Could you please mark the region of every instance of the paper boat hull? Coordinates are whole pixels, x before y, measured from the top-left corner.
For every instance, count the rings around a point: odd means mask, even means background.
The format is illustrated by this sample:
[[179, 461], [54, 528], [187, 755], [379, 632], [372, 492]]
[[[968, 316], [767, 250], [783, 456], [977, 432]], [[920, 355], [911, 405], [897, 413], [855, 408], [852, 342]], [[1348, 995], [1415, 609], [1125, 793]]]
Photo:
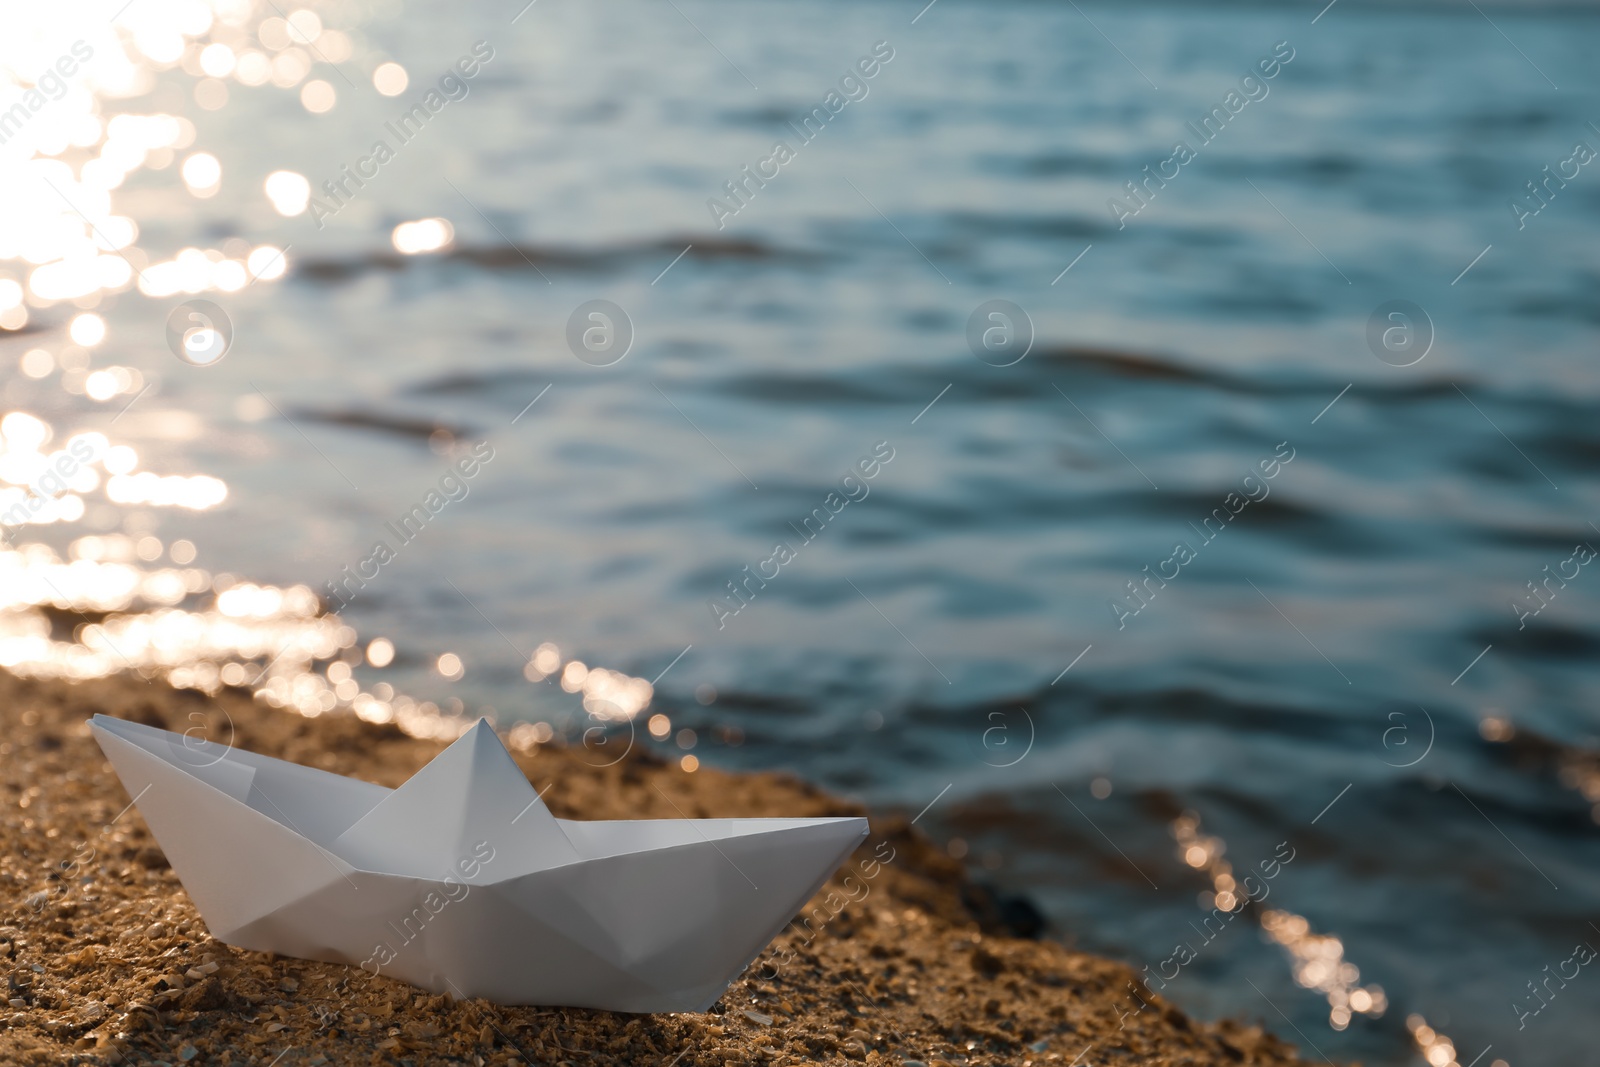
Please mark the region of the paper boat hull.
[[[458, 863], [431, 879], [360, 868], [338, 855], [337, 836], [396, 792], [219, 746], [203, 747], [172, 734], [97, 716], [92, 729], [215, 937], [237, 947], [347, 965], [460, 997], [484, 997], [498, 1003], [585, 1007], [627, 1012], [706, 1010], [791, 919], [867, 834], [866, 820], [857, 818], [555, 822], [579, 859], [532, 871], [518, 843], [490, 828], [481, 838], [465, 827]], [[331, 812], [322, 812], [315, 831], [283, 811], [271, 818], [284, 767], [300, 773], [291, 783], [302, 793], [326, 788]]]

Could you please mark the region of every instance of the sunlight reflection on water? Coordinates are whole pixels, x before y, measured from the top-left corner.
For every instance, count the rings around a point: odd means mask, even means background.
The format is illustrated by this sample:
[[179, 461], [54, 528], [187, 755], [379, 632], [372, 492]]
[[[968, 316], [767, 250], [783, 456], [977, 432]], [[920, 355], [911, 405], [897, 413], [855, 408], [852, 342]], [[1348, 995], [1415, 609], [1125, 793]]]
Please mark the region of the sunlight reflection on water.
[[[196, 104], [211, 111], [226, 104], [225, 75], [251, 85], [259, 72], [279, 88], [294, 89], [313, 69], [306, 47], [332, 62], [351, 53], [348, 36], [324, 29], [315, 14], [296, 11], [290, 25], [275, 16], [262, 19], [255, 5], [241, 0], [178, 0], [173, 3], [128, 5], [113, 21], [85, 19], [77, 7], [36, 6], [7, 13], [7, 32], [0, 44], [0, 83], [17, 101], [0, 114], [0, 260], [20, 261], [22, 279], [0, 272], [0, 330], [21, 330], [38, 311], [66, 302], [85, 309], [136, 284], [148, 296], [240, 290], [255, 281], [280, 279], [288, 266], [281, 249], [232, 241], [224, 248], [185, 248], [162, 260], [140, 245], [139, 224], [113, 204], [139, 170], [164, 170], [196, 142], [196, 125], [186, 116], [133, 109], [155, 87], [156, 74], [176, 68], [195, 76]], [[204, 151], [187, 154], [179, 168], [188, 194], [201, 200], [214, 195], [224, 175], [215, 156]], [[274, 59], [248, 47], [253, 41], [278, 44]]]
[[[67, 343], [44, 343], [22, 356], [22, 373], [98, 403], [142, 394], [147, 382], [134, 367], [88, 368], [86, 351], [106, 341], [106, 323], [90, 309], [135, 286], [147, 297], [234, 291], [286, 276], [287, 249], [230, 238], [217, 248], [185, 247], [167, 254], [143, 245], [135, 207], [118, 210], [119, 199], [140, 203], [130, 181], [140, 170], [163, 171], [178, 161], [184, 193], [199, 201], [214, 196], [225, 177], [216, 155], [195, 149], [196, 125], [184, 116], [142, 109], [159, 73], [178, 69], [191, 76], [194, 102], [208, 112], [227, 106], [226, 80], [296, 92], [306, 110], [322, 114], [337, 104], [332, 84], [310, 77], [317, 65], [343, 62], [355, 51], [354, 38], [303, 9], [281, 18], [275, 6], [236, 0], [177, 0], [135, 5], [89, 28], [78, 9], [35, 7], [9, 12], [0, 48], [0, 83], [21, 99], [0, 117], [0, 265], [0, 332], [40, 328], [39, 313], [68, 306]], [[224, 686], [251, 688], [264, 703], [311, 716], [342, 710], [422, 736], [452, 739], [469, 723], [432, 702], [411, 700], [382, 681], [363, 691], [350, 667], [363, 661], [355, 630], [326, 609], [310, 587], [259, 584], [193, 567], [194, 545], [123, 533], [87, 534], [71, 541], [64, 555], [44, 543], [14, 543], [24, 527], [79, 523], [96, 495], [111, 506], [207, 510], [225, 503], [229, 489], [220, 478], [141, 470], [135, 449], [97, 432], [75, 433], [52, 450], [55, 429], [32, 412], [10, 411], [0, 425], [0, 516], [9, 542], [0, 552], [0, 665], [24, 677], [94, 678], [126, 670], [210, 693]], [[530, 682], [555, 676], [597, 724], [626, 723], [649, 706], [653, 688], [642, 679], [562, 658], [547, 642], [526, 667]], [[281, 216], [304, 212], [310, 187], [300, 174], [280, 170], [267, 177], [262, 192]], [[428, 218], [396, 229], [395, 246], [407, 254], [441, 248], [451, 240], [448, 221]], [[512, 738], [521, 748], [552, 740], [558, 730], [544, 722], [519, 725]], [[378, 64], [377, 88], [390, 95], [405, 84], [403, 67]]]
[[[414, 736], [453, 739], [470, 725], [470, 720], [396, 693], [386, 682], [363, 691], [350, 670], [363, 659], [355, 630], [325, 607], [311, 587], [258, 584], [192, 566], [196, 547], [183, 538], [164, 545], [157, 537], [113, 533], [83, 535], [71, 541], [64, 557], [43, 543], [0, 546], [0, 666], [24, 677], [87, 679], [127, 670], [212, 694], [224, 686], [250, 688], [261, 702], [311, 717], [343, 709], [374, 723], [395, 723]], [[55, 432], [37, 416], [14, 410], [0, 419], [0, 517], [11, 536], [30, 525], [72, 524], [85, 516], [85, 499], [99, 490], [109, 504], [208, 510], [227, 500], [226, 484], [209, 476], [162, 475], [137, 469], [137, 452], [94, 432], [72, 436], [60, 449], [47, 450]], [[630, 721], [649, 706], [654, 690], [645, 680], [562, 657], [555, 646], [546, 642], [533, 654], [523, 673], [531, 683], [555, 677], [564, 691], [581, 695], [582, 706], [595, 724], [583, 733]], [[513, 728], [512, 742], [525, 749], [551, 740], [557, 730], [542, 721]], [[365, 662], [379, 669], [391, 663], [395, 649], [386, 637], [369, 643]]]
[[[259, 584], [189, 566], [196, 552], [192, 543], [115, 533], [82, 535], [71, 541], [64, 558], [44, 543], [0, 547], [0, 666], [26, 677], [95, 678], [126, 670], [213, 694], [224, 686], [251, 688], [264, 703], [312, 717], [342, 709], [375, 723], [395, 722], [412, 735], [451, 739], [471, 723], [426, 701], [414, 701], [380, 682], [367, 692], [353, 679], [351, 666], [363, 662], [356, 631], [325, 607], [310, 587]], [[53, 430], [34, 415], [11, 411], [0, 423], [5, 449], [0, 454], [0, 502], [17, 525], [71, 523], [85, 514], [84, 497], [100, 488], [113, 504], [178, 507], [204, 511], [225, 501], [228, 492], [220, 480], [133, 470], [138, 458], [127, 445], [111, 445], [102, 434], [79, 434], [54, 453], [44, 451]], [[585, 710], [597, 724], [627, 723], [649, 706], [654, 690], [645, 680], [562, 657], [554, 644], [541, 644], [524, 671], [531, 683], [555, 677], [564, 691], [580, 695]], [[556, 731], [546, 722], [513, 730], [514, 741], [523, 748], [551, 740]], [[380, 637], [369, 644], [365, 662], [379, 669], [393, 660], [393, 644]], [[73, 491], [47, 496], [57, 483]], [[98, 469], [114, 471], [103, 481]]]

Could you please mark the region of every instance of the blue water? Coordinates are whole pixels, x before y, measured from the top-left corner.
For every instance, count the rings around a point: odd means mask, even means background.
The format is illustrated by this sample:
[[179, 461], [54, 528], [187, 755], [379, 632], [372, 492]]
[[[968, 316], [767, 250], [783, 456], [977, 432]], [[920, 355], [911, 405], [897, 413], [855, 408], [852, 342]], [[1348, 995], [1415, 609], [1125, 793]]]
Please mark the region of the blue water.
[[[1317, 1056], [1414, 1063], [1408, 1013], [1451, 1037], [1462, 1065], [1592, 1063], [1600, 978], [1585, 969], [1534, 1015], [1527, 985], [1600, 936], [1600, 788], [1593, 798], [1600, 570], [1576, 563], [1536, 617], [1528, 588], [1599, 537], [1599, 162], [1585, 166], [1521, 224], [1507, 202], [1585, 143], [1600, 151], [1595, 12], [1499, 6], [1120, 5], [954, 0], [913, 3], [538, 0], [537, 5], [389, 6], [339, 26], [409, 69], [412, 87], [392, 100], [373, 92], [359, 56], [330, 72], [339, 106], [308, 115], [292, 91], [234, 86], [222, 110], [193, 108], [179, 70], [162, 75], [154, 98], [189, 115], [225, 174], [216, 198], [192, 201], [172, 170], [131, 178], [126, 202], [153, 257], [234, 235], [288, 247], [288, 277], [220, 296], [238, 336], [217, 367], [187, 368], [166, 352], [161, 324], [178, 298], [107, 301], [110, 357], [160, 381], [113, 428], [155, 466], [225, 479], [230, 500], [209, 514], [140, 512], [139, 531], [192, 539], [210, 570], [323, 590], [449, 471], [428, 425], [492, 444], [494, 460], [339, 613], [363, 638], [391, 637], [397, 662], [356, 678], [508, 721], [571, 720], [576, 698], [521, 673], [537, 644], [658, 683], [652, 710], [698, 733], [694, 755], [711, 765], [790, 770], [880, 808], [901, 808], [998, 886], [1028, 893], [1078, 946], [1154, 967], [1210, 908], [1168, 829], [1187, 808], [1242, 869], [1290, 844], [1270, 905], [1305, 917], [1388, 995], [1388, 1011], [1332, 1030], [1327, 999], [1294, 984], [1285, 955], [1241, 919], [1163, 991], [1201, 1016], [1248, 1015]], [[478, 39], [495, 49], [483, 72], [320, 230], [308, 217], [278, 218], [260, 193], [269, 170], [333, 177]], [[592, 367], [568, 350], [568, 315], [595, 298], [624, 308], [635, 339], [620, 363]], [[965, 336], [973, 309], [996, 298], [1022, 307], [1035, 335], [1021, 362], [977, 359]], [[1368, 317], [1395, 299], [1421, 306], [1435, 334], [1421, 361], [1373, 354]], [[12, 375], [4, 400], [64, 425], [106, 428], [115, 410]], [[894, 54], [811, 144], [791, 130], [881, 40]], [[778, 141], [795, 155], [719, 229], [707, 202]], [[1108, 203], [1182, 140], [1197, 152], [1122, 227]], [[1292, 55], [1208, 144], [1190, 129], [1275, 50]], [[456, 243], [442, 255], [398, 256], [388, 237], [397, 222], [448, 217]], [[1169, 564], [1180, 541], [1194, 557], [1132, 600], [1126, 584]], [[60, 340], [59, 308], [0, 356]], [[349, 425], [349, 413], [422, 424], [421, 433]], [[727, 599], [784, 542], [794, 558]], [[1515, 743], [1486, 740], [1484, 717], [1511, 722]], [[447, 650], [466, 665], [458, 682], [432, 669]], [[91, 509], [88, 528], [112, 529], [128, 517]]]

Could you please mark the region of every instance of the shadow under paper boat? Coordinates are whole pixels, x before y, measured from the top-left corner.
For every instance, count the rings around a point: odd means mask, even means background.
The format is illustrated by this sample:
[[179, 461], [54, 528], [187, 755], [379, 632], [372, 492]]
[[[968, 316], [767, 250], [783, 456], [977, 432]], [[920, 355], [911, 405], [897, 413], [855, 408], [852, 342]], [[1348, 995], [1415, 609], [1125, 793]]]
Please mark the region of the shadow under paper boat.
[[480, 722], [396, 790], [122, 720], [96, 714], [89, 726], [215, 937], [236, 947], [362, 967], [430, 990], [503, 1003], [582, 1007], [628, 1012], [705, 1011], [788, 923], [868, 833], [864, 818], [571, 821], [554, 818], [485, 720]]

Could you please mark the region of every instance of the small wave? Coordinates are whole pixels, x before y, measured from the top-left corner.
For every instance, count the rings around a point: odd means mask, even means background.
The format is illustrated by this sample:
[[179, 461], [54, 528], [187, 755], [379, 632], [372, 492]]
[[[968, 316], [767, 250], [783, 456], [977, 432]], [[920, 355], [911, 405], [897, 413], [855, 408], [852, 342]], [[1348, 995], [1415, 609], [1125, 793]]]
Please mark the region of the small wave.
[[991, 173], [1029, 177], [1091, 176], [1100, 177], [1119, 177], [1128, 167], [1126, 163], [1108, 156], [1084, 155], [1073, 153], [1045, 153], [1034, 155], [985, 155], [976, 160], [978, 166]]
[[374, 430], [415, 440], [448, 442], [472, 437], [474, 432], [470, 428], [452, 425], [435, 419], [357, 409], [326, 410], [301, 407], [294, 409], [294, 418], [319, 424], [366, 430]]
[[998, 236], [1022, 238], [1030, 240], [1067, 238], [1089, 240], [1106, 238], [1118, 231], [1102, 212], [1091, 215], [1032, 215], [986, 212], [951, 212], [940, 217], [954, 232], [958, 241], [970, 237], [988, 241]]
[[1129, 378], [1197, 384], [1232, 385], [1235, 380], [1208, 370], [1186, 366], [1180, 363], [1153, 356], [1113, 349], [1066, 345], [1061, 345], [1037, 350], [1037, 358], [1051, 363], [1102, 371]]
[[1560, 660], [1591, 663], [1600, 655], [1600, 637], [1590, 630], [1583, 630], [1568, 624], [1556, 622], [1542, 623], [1535, 620], [1529, 622], [1527, 629], [1519, 634], [1520, 638], [1507, 641], [1504, 646], [1509, 656], [1538, 660]]
[[701, 235], [594, 248], [574, 248], [513, 243], [456, 246], [436, 256], [409, 256], [386, 250], [342, 256], [306, 256], [297, 261], [297, 275], [316, 282], [341, 282], [379, 271], [401, 272], [432, 260], [465, 264], [491, 271], [559, 271], [582, 272], [612, 271], [639, 264], [660, 266], [682, 252], [685, 259], [713, 262], [785, 261], [802, 262], [817, 259], [816, 253], [780, 248], [758, 240], [711, 238]]
[[509, 390], [519, 394], [526, 389], [539, 389], [550, 379], [551, 375], [538, 373], [526, 368], [501, 368], [481, 371], [455, 371], [422, 380], [406, 386], [403, 391], [406, 395], [431, 397], [442, 396], [493, 396]]

